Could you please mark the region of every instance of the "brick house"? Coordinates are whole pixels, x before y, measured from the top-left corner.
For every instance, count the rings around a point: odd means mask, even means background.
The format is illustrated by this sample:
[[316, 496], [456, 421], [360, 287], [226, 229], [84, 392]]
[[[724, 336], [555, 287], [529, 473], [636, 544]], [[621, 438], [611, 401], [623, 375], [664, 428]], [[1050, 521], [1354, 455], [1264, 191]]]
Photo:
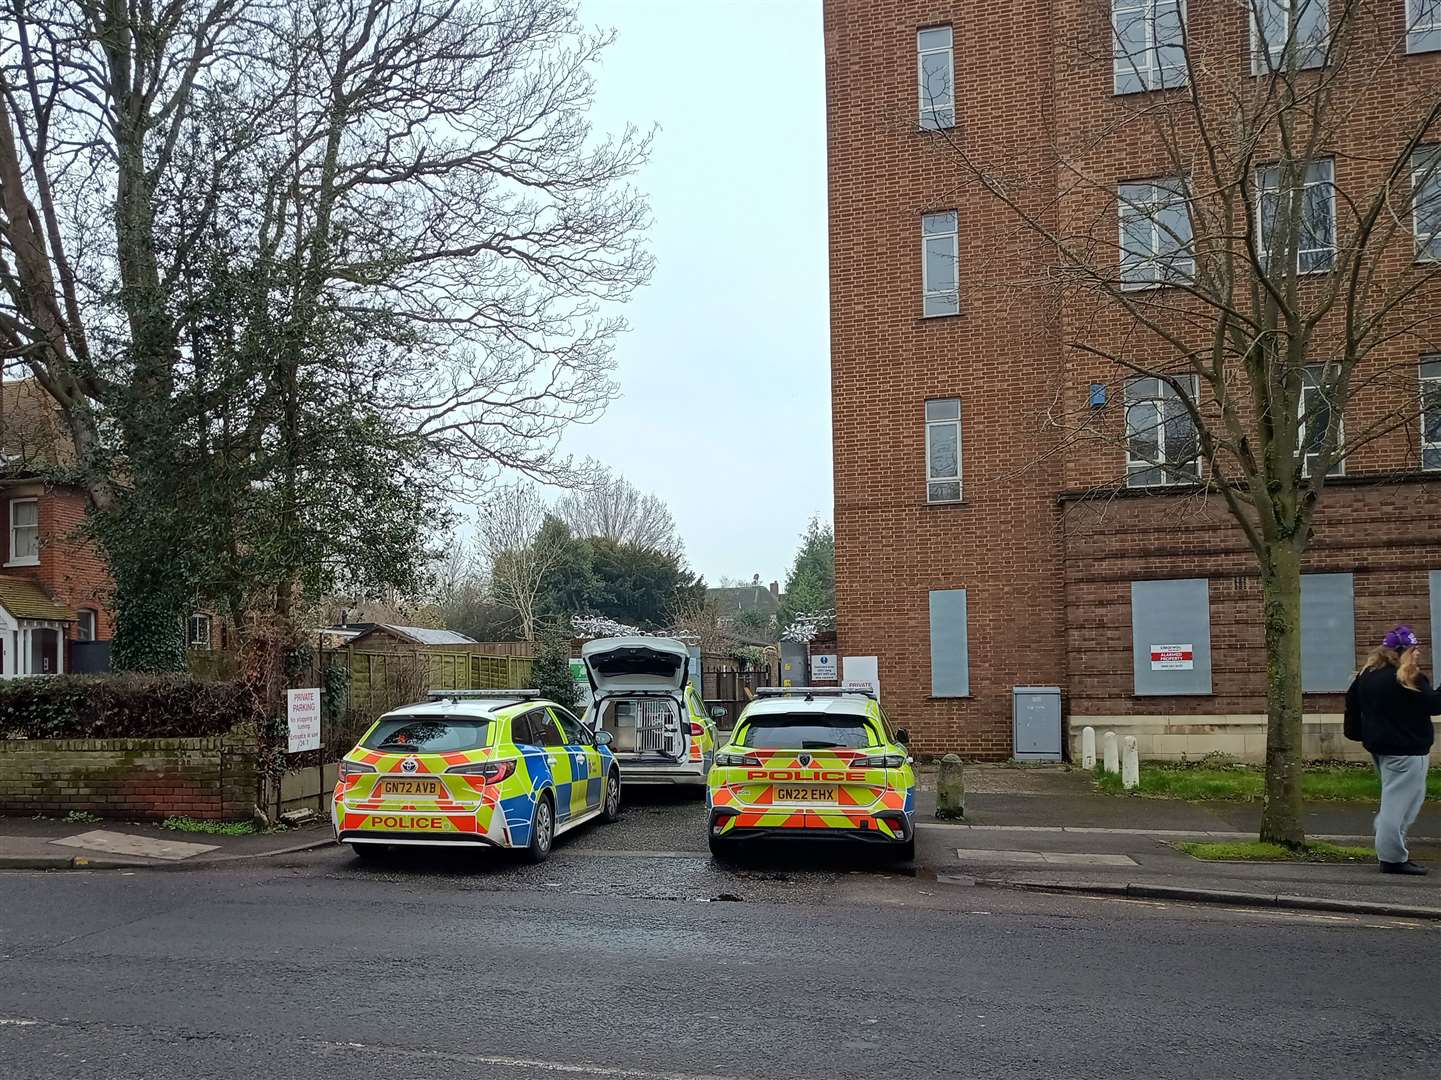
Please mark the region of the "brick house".
[[[1126, 481], [1095, 498], [1105, 479], [1128, 475], [1125, 447], [1063, 441], [1041, 421], [1061, 401], [1069, 407], [1114, 376], [1063, 344], [1054, 294], [1018, 292], [1015, 281], [1045, 277], [1055, 253], [1019, 237], [1013, 218], [963, 178], [927, 128], [953, 128], [977, 160], [1007, 162], [1025, 176], [1043, 175], [1061, 153], [1116, 185], [1165, 172], [1148, 141], [1082, 143], [1132, 89], [1113, 81], [1108, 3], [1090, 0], [985, 5], [956, 0], [826, 0], [824, 10], [828, 138], [829, 235], [838, 653], [875, 658], [887, 709], [911, 729], [916, 750], [1001, 758], [1012, 754], [1012, 690], [1024, 686], [1059, 686], [1072, 738], [1084, 723], [1137, 735], [1149, 757], [1179, 757], [1215, 749], [1254, 759], [1263, 744], [1265, 700], [1259, 577], [1254, 556], [1222, 505], [1195, 492]], [[1441, 633], [1441, 416], [1429, 416], [1419, 432], [1363, 446], [1331, 482], [1304, 566], [1302, 622], [1307, 756], [1338, 751], [1340, 695], [1359, 656], [1395, 621]], [[1388, 0], [1401, 56], [1367, 90], [1376, 100], [1354, 114], [1336, 167], [1366, 158], [1377, 122], [1441, 74], [1441, 33], [1406, 39], [1407, 0]], [[1246, 16], [1234, 5], [1193, 5], [1196, 35], [1247, 64]], [[1408, 394], [1441, 389], [1441, 357], [1397, 345], [1382, 359], [1412, 372]], [[952, 98], [918, 103], [918, 73], [939, 71], [954, 80]], [[954, 276], [935, 285], [923, 253], [948, 248]], [[1038, 213], [1057, 213], [1059, 183], [1029, 194]]]
[[32, 379], [0, 383], [0, 451], [4, 454], [0, 476], [0, 580], [0, 675], [50, 674], [73, 670], [72, 651], [76, 644], [109, 639], [114, 625], [108, 605], [112, 582], [97, 548], [80, 532], [86, 516], [86, 496], [80, 488], [48, 482], [42, 477], [73, 459], [73, 450], [53, 403]]

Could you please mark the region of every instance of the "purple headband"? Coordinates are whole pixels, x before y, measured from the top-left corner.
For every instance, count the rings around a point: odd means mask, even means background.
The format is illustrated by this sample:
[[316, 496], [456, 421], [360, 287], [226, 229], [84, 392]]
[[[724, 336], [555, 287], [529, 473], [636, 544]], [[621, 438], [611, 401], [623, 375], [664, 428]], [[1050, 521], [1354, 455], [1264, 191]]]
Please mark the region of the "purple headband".
[[1384, 646], [1396, 651], [1402, 651], [1416, 646], [1419, 642], [1416, 634], [1408, 626], [1398, 626], [1387, 633], [1383, 641]]

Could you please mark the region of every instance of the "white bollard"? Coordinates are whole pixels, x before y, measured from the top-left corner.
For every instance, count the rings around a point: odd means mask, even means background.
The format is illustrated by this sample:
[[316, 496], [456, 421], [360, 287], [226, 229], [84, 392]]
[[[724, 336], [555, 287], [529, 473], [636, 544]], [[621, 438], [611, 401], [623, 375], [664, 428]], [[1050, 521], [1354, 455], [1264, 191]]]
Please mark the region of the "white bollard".
[[1122, 779], [1123, 789], [1132, 790], [1139, 786], [1139, 760], [1136, 736], [1127, 736], [1124, 741], [1124, 749], [1122, 765]]
[[1103, 735], [1103, 770], [1108, 773], [1120, 773], [1119, 751], [1116, 733], [1108, 731]]
[[1094, 728], [1086, 725], [1081, 732], [1081, 763], [1083, 768], [1087, 770], [1094, 770], [1096, 763], [1096, 741]]

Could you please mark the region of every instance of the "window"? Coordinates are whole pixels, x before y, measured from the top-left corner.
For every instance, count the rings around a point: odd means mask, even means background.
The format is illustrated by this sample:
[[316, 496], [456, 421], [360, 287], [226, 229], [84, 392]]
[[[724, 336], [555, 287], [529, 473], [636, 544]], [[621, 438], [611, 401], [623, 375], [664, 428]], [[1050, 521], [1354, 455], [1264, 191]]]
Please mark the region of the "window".
[[10, 554], [9, 565], [39, 565], [39, 540], [38, 501], [32, 498], [10, 500]]
[[188, 621], [187, 642], [190, 648], [209, 650], [211, 643], [211, 619], [209, 615], [202, 613], [196, 613], [191, 616]]
[[955, 116], [953, 38], [951, 27], [945, 26], [919, 30], [917, 37], [920, 126], [926, 129], [942, 129], [954, 126]]
[[1349, 685], [1356, 668], [1354, 597], [1354, 576], [1349, 573], [1303, 574], [1301, 578], [1301, 650], [1303, 691], [1309, 693], [1344, 692]]
[[958, 221], [956, 211], [924, 215], [922, 220], [923, 260], [923, 315], [927, 317], [959, 314], [958, 271]]
[[[1336, 226], [1334, 172], [1333, 161], [1328, 159], [1309, 162], [1302, 168], [1300, 164], [1268, 166], [1260, 170], [1259, 181], [1258, 225], [1262, 260], [1268, 262], [1273, 249], [1284, 251], [1295, 248], [1297, 273], [1313, 273], [1328, 270], [1334, 261], [1336, 246]], [[1294, 244], [1288, 242], [1294, 218], [1297, 231]], [[1288, 169], [1297, 183], [1285, 177]]]
[[1192, 281], [1195, 269], [1194, 245], [1185, 181], [1168, 179], [1120, 185], [1118, 196], [1121, 253], [1120, 264], [1123, 288], [1141, 288]]
[[1441, 148], [1432, 147], [1418, 152], [1413, 159], [1412, 168], [1413, 211], [1416, 257], [1418, 261], [1441, 262]]
[[[1298, 445], [1303, 453], [1302, 476], [1309, 476], [1323, 451], [1327, 429], [1331, 422], [1332, 404], [1330, 394], [1324, 384], [1324, 367], [1308, 367], [1304, 372], [1298, 408], [1300, 423], [1298, 431]], [[1334, 451], [1341, 451], [1344, 445], [1344, 427], [1342, 419], [1337, 416]], [[1344, 456], [1338, 452], [1327, 476], [1344, 475]]]
[[556, 723], [560, 726], [566, 745], [578, 746], [591, 744], [593, 740], [592, 736], [576, 718], [561, 708], [554, 708], [549, 711]]
[[928, 503], [959, 502], [962, 494], [961, 475], [961, 451], [960, 406], [958, 399], [929, 400], [925, 403]]
[[365, 749], [419, 753], [466, 752], [488, 745], [490, 720], [482, 717], [463, 717], [405, 715], [383, 718], [361, 743]]
[[935, 591], [929, 592], [930, 638], [932, 690], [932, 697], [967, 697], [969, 692], [967, 593], [964, 589]]
[[1329, 0], [1250, 0], [1253, 71], [1255, 75], [1324, 66], [1326, 60], [1329, 32]]
[[1183, 86], [1187, 78], [1187, 60], [1185, 50], [1185, 0], [1112, 0], [1114, 90], [1117, 95]]
[[1406, 0], [1407, 22], [1407, 52], [1414, 53], [1441, 50], [1441, 0]]
[[[1172, 384], [1160, 378], [1135, 378], [1127, 381], [1125, 388], [1125, 409], [1127, 452], [1127, 486], [1136, 488], [1195, 483], [1199, 481], [1199, 441], [1196, 428], [1183, 398]], [[1193, 405], [1198, 397], [1196, 376], [1179, 377]]]
[[558, 747], [566, 745], [561, 731], [546, 709], [537, 709], [527, 714], [532, 744], [541, 747]]
[[1131, 585], [1131, 603], [1134, 681], [1136, 696], [1207, 695], [1212, 694], [1212, 677], [1209, 587], [1207, 579], [1134, 581]]
[[97, 633], [97, 612], [93, 609], [79, 609], [78, 614], [78, 620], [76, 630], [76, 640], [81, 641], [92, 641], [96, 639]]
[[[1423, 358], [1420, 367], [1422, 433], [1422, 468], [1430, 470], [1441, 470], [1441, 356]], [[1441, 626], [1432, 632], [1441, 632]]]
[[757, 716], [747, 722], [736, 741], [736, 745], [760, 749], [856, 749], [877, 745], [876, 734], [864, 717], [836, 714], [799, 713], [795, 714], [765, 714]]

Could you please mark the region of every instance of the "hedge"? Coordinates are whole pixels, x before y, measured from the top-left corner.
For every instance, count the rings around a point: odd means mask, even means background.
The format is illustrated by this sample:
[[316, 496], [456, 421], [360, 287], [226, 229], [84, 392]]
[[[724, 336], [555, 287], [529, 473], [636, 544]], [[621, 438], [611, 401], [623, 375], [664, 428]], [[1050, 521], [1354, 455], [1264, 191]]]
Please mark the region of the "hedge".
[[0, 739], [133, 738], [179, 738], [221, 735], [242, 724], [257, 722], [261, 714], [254, 690], [241, 680], [203, 683], [183, 675], [51, 675], [0, 681]]

